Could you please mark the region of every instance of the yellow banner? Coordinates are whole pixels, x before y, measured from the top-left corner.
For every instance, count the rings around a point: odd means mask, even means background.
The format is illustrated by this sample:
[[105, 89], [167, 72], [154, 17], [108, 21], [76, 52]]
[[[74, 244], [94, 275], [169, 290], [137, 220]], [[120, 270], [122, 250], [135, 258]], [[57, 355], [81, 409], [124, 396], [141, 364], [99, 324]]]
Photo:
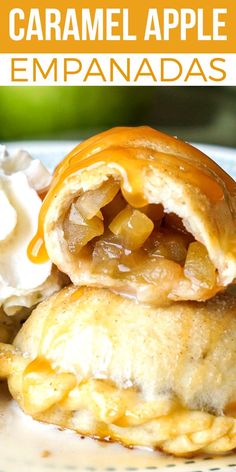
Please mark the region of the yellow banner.
[[128, 1], [88, 0], [84, 3], [73, 0], [43, 0], [37, 1], [25, 0], [20, 2], [16, 0], [3, 1], [0, 10], [0, 53], [12, 54], [23, 53], [86, 53], [90, 54], [103, 53], [215, 53], [236, 53], [235, 29], [236, 25], [236, 2], [227, 0], [194, 0]]

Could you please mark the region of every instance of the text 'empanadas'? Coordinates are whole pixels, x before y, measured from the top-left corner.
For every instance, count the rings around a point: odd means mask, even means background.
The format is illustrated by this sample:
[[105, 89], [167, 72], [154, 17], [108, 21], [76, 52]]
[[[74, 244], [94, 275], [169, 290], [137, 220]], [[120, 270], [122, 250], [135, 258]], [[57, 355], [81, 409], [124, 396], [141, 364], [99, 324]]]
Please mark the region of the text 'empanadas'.
[[134, 128], [116, 128], [89, 139], [74, 149], [57, 168], [51, 187], [41, 210], [38, 233], [30, 245], [29, 257], [36, 262], [45, 261], [48, 257], [64, 272], [69, 275], [75, 285], [107, 287], [119, 293], [135, 295], [139, 301], [162, 305], [171, 300], [206, 300], [231, 283], [236, 278], [236, 183], [216, 163], [192, 146], [147, 127]]
[[25, 412], [40, 420], [76, 430], [80, 433], [108, 440], [115, 440], [127, 445], [147, 446], [160, 449], [178, 455], [190, 454], [196, 451], [215, 454], [233, 450], [236, 446], [236, 297], [224, 294], [204, 303], [194, 302], [179, 302], [163, 307], [149, 307], [115, 294], [106, 289], [68, 287], [39, 305], [18, 333], [13, 346], [0, 343], [0, 376], [7, 377], [10, 391]]

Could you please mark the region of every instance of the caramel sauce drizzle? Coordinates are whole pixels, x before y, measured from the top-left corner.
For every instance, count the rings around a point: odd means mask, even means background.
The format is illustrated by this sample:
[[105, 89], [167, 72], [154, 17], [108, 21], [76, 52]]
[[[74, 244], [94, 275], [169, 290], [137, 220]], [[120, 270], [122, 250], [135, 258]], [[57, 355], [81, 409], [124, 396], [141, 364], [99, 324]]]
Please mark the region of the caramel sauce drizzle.
[[68, 178], [77, 172], [97, 166], [105, 166], [114, 170], [121, 176], [121, 190], [128, 203], [138, 209], [148, 204], [143, 193], [143, 181], [144, 173], [154, 168], [166, 171], [170, 176], [173, 172], [186, 183], [194, 185], [211, 200], [213, 204], [227, 197], [227, 192], [236, 197], [236, 183], [216, 163], [199, 151], [186, 143], [147, 127], [139, 127], [137, 128], [115, 128], [93, 137], [78, 145], [56, 168], [50, 189], [45, 198], [39, 215], [38, 230], [28, 248], [28, 258], [35, 263], [43, 263], [48, 260], [48, 256], [44, 241], [44, 221], [52, 201], [66, 184]]
[[24, 371], [23, 377], [30, 376], [28, 375], [32, 376], [35, 374], [44, 374], [50, 376], [54, 374], [55, 374], [55, 372], [52, 368], [51, 363], [44, 357], [36, 357], [33, 361], [28, 364]]

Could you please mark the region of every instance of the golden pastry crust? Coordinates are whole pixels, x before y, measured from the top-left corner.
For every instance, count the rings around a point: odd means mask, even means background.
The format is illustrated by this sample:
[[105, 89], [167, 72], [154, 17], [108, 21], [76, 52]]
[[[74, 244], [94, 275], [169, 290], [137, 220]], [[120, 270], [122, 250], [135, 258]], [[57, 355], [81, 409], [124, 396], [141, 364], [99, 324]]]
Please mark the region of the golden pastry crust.
[[0, 342], [3, 343], [8, 343], [12, 342], [20, 328], [21, 328], [23, 322], [26, 318], [29, 313], [27, 313], [26, 309], [24, 315], [23, 313], [13, 316], [10, 317], [6, 315], [2, 309], [0, 307]]
[[[188, 144], [147, 127], [138, 128], [115, 128], [92, 138], [79, 145], [58, 167], [50, 190], [44, 202], [40, 218], [38, 235], [31, 245], [31, 257], [37, 261], [45, 252], [41, 246], [41, 256], [33, 257], [44, 236], [47, 252], [50, 258], [63, 272], [67, 273], [74, 284], [103, 287], [108, 287], [116, 292], [135, 294], [139, 301], [151, 303], [150, 290], [147, 296], [147, 286], [151, 281], [138, 282], [134, 280], [120, 277], [116, 278], [110, 274], [94, 273], [88, 260], [84, 259], [78, 254], [71, 253], [66, 240], [64, 222], [69, 208], [76, 198], [88, 191], [99, 189], [109, 178], [119, 183], [124, 197], [133, 207], [140, 208], [147, 204], [163, 205], [165, 214], [174, 214], [181, 218], [184, 228], [205, 247], [216, 272], [216, 280], [209, 286], [196, 284], [193, 279], [189, 280], [181, 271], [180, 279], [176, 268], [176, 283], [172, 283], [171, 288], [165, 291], [162, 286], [162, 295], [158, 293], [157, 299], [161, 305], [168, 300], [205, 300], [211, 297], [234, 280], [236, 275], [236, 183], [220, 167], [205, 155]], [[164, 280], [169, 277], [168, 272], [162, 276]], [[159, 290], [152, 285], [151, 292]]]
[[236, 447], [236, 298], [231, 295], [221, 295], [203, 304], [196, 302], [180, 302], [161, 308], [150, 307], [139, 304], [104, 289], [68, 287], [39, 305], [18, 333], [13, 346], [0, 344], [0, 376], [7, 377], [11, 393], [25, 411], [37, 419], [73, 429], [82, 434], [118, 441], [126, 445], [140, 445], [158, 448], [176, 455], [184, 455], [198, 452], [219, 453], [230, 451]]

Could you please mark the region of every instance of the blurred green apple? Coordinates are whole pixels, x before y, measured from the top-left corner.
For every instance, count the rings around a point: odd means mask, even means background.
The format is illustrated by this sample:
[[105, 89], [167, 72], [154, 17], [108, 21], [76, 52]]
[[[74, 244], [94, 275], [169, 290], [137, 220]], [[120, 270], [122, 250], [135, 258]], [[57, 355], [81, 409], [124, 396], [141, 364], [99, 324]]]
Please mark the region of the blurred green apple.
[[124, 87], [9, 87], [1, 87], [0, 92], [0, 140], [7, 140], [45, 138], [75, 138], [93, 130], [120, 124], [124, 125], [136, 120], [145, 105], [145, 93], [140, 93], [136, 90]]
[[148, 124], [177, 135], [185, 139], [231, 145], [236, 145], [235, 131], [236, 121], [236, 88], [230, 87], [209, 87], [45, 87], [29, 87], [0, 87], [0, 141], [28, 139], [80, 139], [111, 126]]

